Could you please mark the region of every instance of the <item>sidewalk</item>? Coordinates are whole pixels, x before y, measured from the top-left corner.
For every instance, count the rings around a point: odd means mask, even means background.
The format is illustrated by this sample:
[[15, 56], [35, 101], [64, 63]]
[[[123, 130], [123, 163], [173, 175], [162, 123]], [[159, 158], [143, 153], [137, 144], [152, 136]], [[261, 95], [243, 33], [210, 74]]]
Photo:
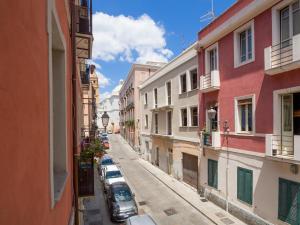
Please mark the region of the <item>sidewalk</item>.
[[154, 166], [150, 163], [140, 158], [139, 157], [139, 162], [143, 167], [146, 170], [154, 176], [168, 187], [175, 193], [187, 202], [206, 217], [214, 223], [218, 225], [228, 225], [232, 224], [241, 225], [245, 224], [245, 223], [236, 218], [219, 207], [212, 203], [208, 201], [201, 201], [201, 198], [197, 192], [187, 185], [170, 176], [158, 168]]

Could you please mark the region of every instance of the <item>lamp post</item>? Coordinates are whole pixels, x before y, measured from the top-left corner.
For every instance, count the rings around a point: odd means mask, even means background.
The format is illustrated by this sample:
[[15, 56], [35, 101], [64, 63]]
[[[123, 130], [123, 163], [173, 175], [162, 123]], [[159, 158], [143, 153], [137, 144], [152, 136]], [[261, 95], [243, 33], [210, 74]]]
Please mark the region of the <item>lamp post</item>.
[[102, 116], [101, 119], [102, 119], [102, 123], [104, 127], [106, 133], [106, 128], [109, 122], [109, 116], [106, 111], [105, 111]]
[[209, 128], [211, 133], [212, 129], [212, 124], [213, 126], [212, 121], [212, 119], [214, 119], [217, 113], [215, 109], [212, 107], [206, 112], [208, 113], [208, 117], [210, 121], [210, 127]]
[[228, 190], [229, 186], [228, 181], [228, 172], [229, 160], [228, 143], [228, 137], [230, 129], [229, 128], [228, 122], [229, 121], [225, 120], [223, 125], [224, 137], [226, 141], [227, 150], [226, 148], [227, 155], [226, 170], [226, 210], [228, 213]]

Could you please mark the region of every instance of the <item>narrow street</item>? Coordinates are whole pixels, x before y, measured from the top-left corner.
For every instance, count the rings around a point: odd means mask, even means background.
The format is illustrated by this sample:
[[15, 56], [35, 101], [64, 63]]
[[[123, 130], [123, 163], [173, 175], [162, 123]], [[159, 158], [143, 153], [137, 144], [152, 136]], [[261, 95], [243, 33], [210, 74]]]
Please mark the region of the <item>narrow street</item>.
[[[139, 206], [139, 213], [149, 213], [159, 225], [198, 225], [213, 224], [199, 212], [163, 184], [147, 171], [136, 161], [137, 157], [136, 153], [132, 151], [125, 141], [118, 135], [113, 135], [109, 136], [111, 148], [108, 152], [114, 159], [125, 175], [125, 178], [136, 195], [136, 200]], [[174, 214], [168, 216], [167, 214]]]

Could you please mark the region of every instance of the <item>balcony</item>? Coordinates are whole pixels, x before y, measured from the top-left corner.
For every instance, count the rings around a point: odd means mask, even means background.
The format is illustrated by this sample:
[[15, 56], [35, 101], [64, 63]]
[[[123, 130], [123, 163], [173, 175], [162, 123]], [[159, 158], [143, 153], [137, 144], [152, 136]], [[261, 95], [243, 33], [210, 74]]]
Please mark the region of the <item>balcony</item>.
[[90, 67], [86, 64], [82, 63], [80, 65], [80, 73], [81, 81], [82, 85], [89, 85], [90, 83], [89, 68]]
[[126, 110], [130, 110], [130, 109], [134, 108], [134, 102], [129, 102], [126, 107]]
[[91, 1], [93, 0], [83, 0], [81, 5], [77, 6], [76, 5], [76, 10], [75, 14], [76, 18], [76, 47], [77, 49], [76, 54], [78, 58], [83, 59], [91, 59], [92, 45], [93, 38], [92, 33], [92, 8]]
[[167, 110], [172, 110], [173, 109], [173, 105], [165, 105], [163, 106], [157, 106], [151, 109], [150, 110], [155, 112]]
[[293, 36], [293, 38], [281, 43], [265, 48], [264, 52], [265, 64], [265, 73], [269, 75], [273, 75], [285, 72], [299, 68], [300, 68], [300, 33], [299, 35]]
[[206, 147], [214, 149], [220, 149], [221, 147], [221, 137], [220, 132], [214, 131], [210, 132], [212, 133], [203, 133], [203, 146]]
[[219, 71], [217, 70], [213, 71], [211, 71], [211, 72], [205, 75], [200, 76], [200, 90], [203, 94], [204, 93], [215, 91], [220, 89], [220, 78]]
[[272, 134], [267, 134], [266, 137], [266, 156], [271, 157], [272, 157], [284, 160], [293, 160], [300, 161], [300, 137], [299, 135], [287, 136]]

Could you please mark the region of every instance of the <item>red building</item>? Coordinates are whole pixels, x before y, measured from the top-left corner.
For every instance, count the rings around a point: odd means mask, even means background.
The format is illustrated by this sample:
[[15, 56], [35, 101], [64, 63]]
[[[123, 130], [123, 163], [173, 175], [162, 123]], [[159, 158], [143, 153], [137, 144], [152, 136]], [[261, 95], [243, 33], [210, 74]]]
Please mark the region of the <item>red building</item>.
[[205, 28], [198, 33], [198, 54], [200, 78], [199, 107], [200, 128], [203, 128], [202, 137], [203, 150], [200, 162], [200, 184], [207, 197], [224, 208], [228, 207], [229, 211], [249, 224], [265, 224], [269, 221], [275, 224], [300, 224], [300, 176], [298, 172], [300, 161], [300, 34], [300, 0], [240, 0]]
[[[0, 64], [0, 88], [1, 102], [0, 106], [1, 142], [0, 176], [1, 180], [0, 199], [1, 204], [0, 217], [0, 224], [19, 225], [61, 225], [74, 224], [76, 220], [77, 197], [76, 178], [73, 173], [74, 169], [73, 157], [80, 152], [81, 115], [80, 110], [82, 101], [80, 92], [81, 84], [80, 74], [76, 65], [79, 59], [76, 49], [76, 39], [81, 32], [79, 28], [82, 24], [81, 18], [85, 16], [79, 13], [82, 8], [86, 9], [82, 1], [69, 0], [36, 0], [32, 1], [0, 1], [0, 8], [2, 9], [0, 27], [0, 48], [3, 53]], [[90, 44], [92, 39], [90, 30], [86, 37]], [[91, 11], [86, 11], [89, 16]]]

